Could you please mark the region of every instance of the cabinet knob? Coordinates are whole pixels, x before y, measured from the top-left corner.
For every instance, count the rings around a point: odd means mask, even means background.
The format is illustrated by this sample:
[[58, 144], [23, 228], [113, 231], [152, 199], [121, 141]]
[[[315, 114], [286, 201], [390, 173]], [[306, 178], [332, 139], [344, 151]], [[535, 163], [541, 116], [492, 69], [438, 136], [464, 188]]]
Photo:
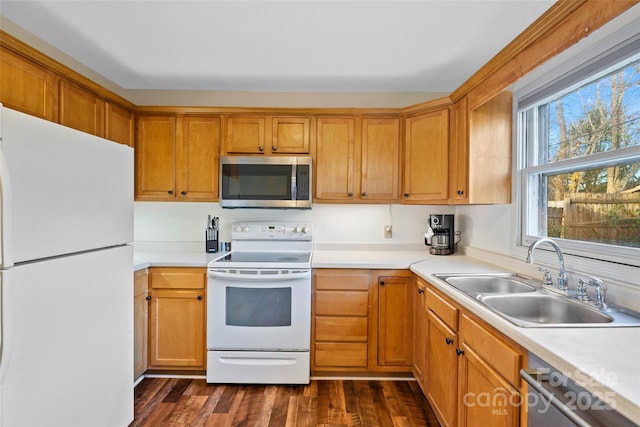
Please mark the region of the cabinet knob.
[[200, 301], [204, 298], [200, 295], [198, 295], [197, 298], [198, 301]]
[[464, 351], [462, 349], [458, 348], [456, 350], [456, 354], [459, 356], [464, 355]]
[[453, 339], [452, 339], [448, 337], [447, 338], [446, 336], [445, 341], [447, 345], [451, 345], [453, 343]]
[[384, 281], [380, 281], [379, 284], [380, 286], [384, 286], [385, 284], [385, 282]]
[[409, 196], [409, 194], [407, 193], [405, 193], [403, 194], [404, 198], [408, 198]]
[[168, 194], [171, 195], [173, 195], [173, 190], [168, 190]]
[[424, 289], [418, 289], [418, 294], [423, 294], [424, 293]]
[[353, 197], [353, 193], [351, 192], [349, 192], [348, 195], [348, 197]]
[[367, 195], [367, 193], [366, 192], [362, 192], [361, 195], [362, 197], [366, 197]]
[[188, 193], [185, 191], [181, 191], [180, 195], [181, 194], [183, 196], [184, 196]]
[[260, 152], [263, 152], [264, 151], [264, 147], [263, 146], [259, 146], [258, 148]]
[[273, 145], [272, 147], [272, 151], [277, 151], [277, 146]]
[[458, 190], [457, 193], [459, 195], [463, 195], [464, 193], [464, 191], [462, 190]]
[[146, 301], [151, 301], [152, 297], [149, 295], [145, 297]]

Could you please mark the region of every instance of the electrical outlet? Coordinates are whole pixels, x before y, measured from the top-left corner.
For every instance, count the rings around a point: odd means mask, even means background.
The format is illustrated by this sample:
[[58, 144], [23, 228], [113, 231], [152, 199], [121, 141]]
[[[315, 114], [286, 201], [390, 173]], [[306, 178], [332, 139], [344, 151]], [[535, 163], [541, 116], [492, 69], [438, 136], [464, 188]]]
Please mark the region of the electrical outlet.
[[384, 238], [392, 238], [392, 225], [385, 225], [384, 228]]

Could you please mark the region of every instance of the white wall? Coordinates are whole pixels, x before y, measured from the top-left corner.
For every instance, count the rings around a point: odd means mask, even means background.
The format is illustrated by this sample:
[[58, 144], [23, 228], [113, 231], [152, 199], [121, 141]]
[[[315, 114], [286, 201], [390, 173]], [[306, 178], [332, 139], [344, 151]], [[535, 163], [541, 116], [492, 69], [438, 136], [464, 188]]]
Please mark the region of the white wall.
[[[240, 209], [221, 209], [218, 203], [178, 203], [156, 202], [136, 202], [134, 208], [134, 237], [136, 242], [151, 241], [173, 242], [184, 241], [204, 241], [204, 230], [208, 215], [220, 217], [221, 227], [221, 240], [230, 240], [230, 224], [235, 221], [258, 220], [274, 220], [310, 223], [314, 225], [314, 242], [319, 243], [351, 243], [424, 244], [423, 235], [427, 228], [428, 215], [434, 213], [454, 213], [455, 208], [451, 206], [412, 206], [400, 205], [314, 204], [312, 210]], [[383, 238], [384, 224], [392, 224], [394, 236], [390, 239]]]
[[466, 246], [474, 247], [501, 254], [508, 255], [512, 252], [511, 243], [513, 234], [516, 229], [516, 224], [513, 223], [512, 214], [513, 209], [511, 205], [486, 205], [460, 206], [455, 207], [457, 229], [464, 230], [462, 243]]

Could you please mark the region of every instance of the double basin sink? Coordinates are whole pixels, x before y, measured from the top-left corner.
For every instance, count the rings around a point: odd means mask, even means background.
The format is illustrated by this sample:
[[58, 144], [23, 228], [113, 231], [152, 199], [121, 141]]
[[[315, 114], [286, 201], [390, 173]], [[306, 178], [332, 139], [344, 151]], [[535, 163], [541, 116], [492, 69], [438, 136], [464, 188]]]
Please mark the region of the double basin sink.
[[615, 306], [608, 306], [601, 310], [588, 303], [578, 301], [571, 297], [554, 294], [542, 289], [541, 283], [517, 275], [501, 274], [435, 275], [439, 278], [468, 296], [478, 301], [490, 310], [519, 327], [617, 327], [640, 326], [640, 315]]

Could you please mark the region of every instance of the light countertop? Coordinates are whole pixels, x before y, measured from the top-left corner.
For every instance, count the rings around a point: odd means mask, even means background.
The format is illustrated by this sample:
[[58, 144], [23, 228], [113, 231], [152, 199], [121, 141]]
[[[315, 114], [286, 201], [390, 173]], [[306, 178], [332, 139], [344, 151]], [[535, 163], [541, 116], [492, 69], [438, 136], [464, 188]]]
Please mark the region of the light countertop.
[[[591, 392], [609, 398], [616, 410], [640, 425], [640, 327], [608, 328], [521, 328], [512, 324], [439, 279], [432, 274], [461, 273], [491, 273], [513, 271], [508, 268], [487, 263], [466, 255], [430, 256], [427, 247], [418, 245], [318, 244], [313, 247], [312, 268], [409, 269], [431, 283], [452, 299], [548, 363], [561, 371]], [[156, 242], [152, 243], [135, 243], [134, 248], [134, 270], [151, 266], [192, 267], [206, 267], [209, 261], [224, 254], [219, 253], [205, 254], [202, 242], [167, 243]]]
[[575, 381], [589, 391], [604, 398], [615, 409], [636, 423], [640, 423], [640, 327], [600, 328], [525, 328], [517, 327], [443, 281], [432, 276], [434, 274], [508, 272], [508, 269], [485, 263], [466, 256], [450, 256], [439, 258], [437, 262], [429, 260], [411, 265], [411, 270], [429, 282], [458, 303]]

